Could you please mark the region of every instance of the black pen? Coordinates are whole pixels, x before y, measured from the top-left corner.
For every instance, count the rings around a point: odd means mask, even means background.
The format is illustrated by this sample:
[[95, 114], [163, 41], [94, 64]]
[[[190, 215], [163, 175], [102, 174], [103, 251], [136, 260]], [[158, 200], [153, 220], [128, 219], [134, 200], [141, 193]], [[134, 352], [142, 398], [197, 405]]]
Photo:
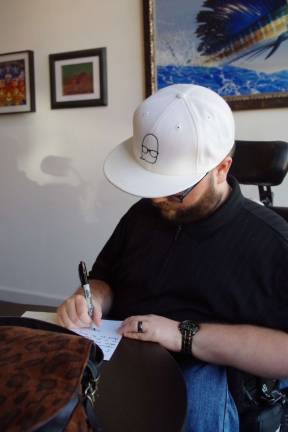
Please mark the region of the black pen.
[[[79, 263], [78, 269], [81, 285], [84, 291], [84, 294], [88, 310], [88, 313], [91, 319], [93, 319], [93, 315], [94, 307], [93, 308], [91, 289], [89, 284], [86, 267], [84, 260]], [[95, 328], [94, 324], [92, 328]]]

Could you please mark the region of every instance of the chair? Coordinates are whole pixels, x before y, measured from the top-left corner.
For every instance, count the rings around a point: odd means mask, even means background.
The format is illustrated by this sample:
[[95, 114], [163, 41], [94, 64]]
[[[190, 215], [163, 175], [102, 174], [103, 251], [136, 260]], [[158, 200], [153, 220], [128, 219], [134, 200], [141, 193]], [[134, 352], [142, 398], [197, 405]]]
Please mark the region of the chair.
[[[230, 172], [242, 185], [254, 185], [258, 187], [260, 200], [263, 204], [279, 214], [288, 221], [288, 207], [277, 207], [273, 206], [273, 196], [272, 187], [276, 186], [282, 183], [288, 171], [288, 143], [283, 141], [253, 141], [235, 140], [235, 152]], [[233, 396], [237, 398], [242, 394], [241, 386], [243, 377], [246, 376], [246, 383], [250, 378], [252, 384], [255, 385], [255, 381], [252, 375], [246, 374], [229, 367], [228, 374], [230, 391], [232, 391]], [[243, 417], [240, 412], [240, 428], [241, 432], [251, 432], [251, 426], [249, 422], [249, 417]]]
[[230, 172], [238, 180], [240, 184], [249, 185], [255, 185], [258, 187], [260, 200], [265, 206], [269, 207], [288, 221], [288, 207], [278, 207], [273, 206], [273, 196], [272, 187], [281, 184], [287, 173], [288, 169], [288, 142], [282, 141], [253, 141], [235, 140], [236, 147], [232, 165]]

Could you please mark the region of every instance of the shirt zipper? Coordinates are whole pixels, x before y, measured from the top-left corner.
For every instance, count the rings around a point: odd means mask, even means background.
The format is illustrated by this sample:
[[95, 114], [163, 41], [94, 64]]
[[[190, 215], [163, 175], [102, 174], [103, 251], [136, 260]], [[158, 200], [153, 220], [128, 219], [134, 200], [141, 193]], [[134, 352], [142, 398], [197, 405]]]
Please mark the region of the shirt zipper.
[[182, 230], [182, 225], [178, 225], [176, 233], [174, 237], [174, 241], [173, 243], [177, 241], [180, 234]]
[[163, 276], [167, 267], [168, 263], [170, 260], [174, 246], [178, 239], [182, 230], [182, 225], [178, 225], [177, 228], [177, 230], [174, 236], [165, 261], [163, 265], [160, 273], [158, 276], [157, 281], [157, 285], [159, 284], [160, 286], [162, 279], [163, 281]]

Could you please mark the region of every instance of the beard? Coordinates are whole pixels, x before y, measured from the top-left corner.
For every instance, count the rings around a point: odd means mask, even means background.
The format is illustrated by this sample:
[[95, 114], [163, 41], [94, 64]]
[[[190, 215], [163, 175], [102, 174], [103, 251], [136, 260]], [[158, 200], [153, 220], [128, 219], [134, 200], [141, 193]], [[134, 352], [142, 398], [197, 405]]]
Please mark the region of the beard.
[[164, 218], [179, 225], [187, 223], [196, 222], [206, 218], [213, 213], [219, 207], [222, 202], [222, 193], [216, 190], [212, 177], [210, 181], [207, 189], [199, 199], [193, 204], [189, 206], [184, 208], [178, 207], [173, 203], [167, 199], [167, 201], [160, 203], [156, 203], [152, 202], [155, 207], [158, 208]]

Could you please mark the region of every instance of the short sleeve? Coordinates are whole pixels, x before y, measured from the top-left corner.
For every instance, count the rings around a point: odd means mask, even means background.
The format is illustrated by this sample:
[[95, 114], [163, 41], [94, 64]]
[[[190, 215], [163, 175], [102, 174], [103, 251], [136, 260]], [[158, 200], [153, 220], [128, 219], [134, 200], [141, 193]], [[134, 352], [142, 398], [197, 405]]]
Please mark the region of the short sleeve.
[[95, 279], [102, 280], [111, 285], [112, 281], [113, 268], [124, 248], [126, 234], [127, 214], [122, 217], [111, 236], [105, 245], [95, 261], [89, 274], [89, 279]]

